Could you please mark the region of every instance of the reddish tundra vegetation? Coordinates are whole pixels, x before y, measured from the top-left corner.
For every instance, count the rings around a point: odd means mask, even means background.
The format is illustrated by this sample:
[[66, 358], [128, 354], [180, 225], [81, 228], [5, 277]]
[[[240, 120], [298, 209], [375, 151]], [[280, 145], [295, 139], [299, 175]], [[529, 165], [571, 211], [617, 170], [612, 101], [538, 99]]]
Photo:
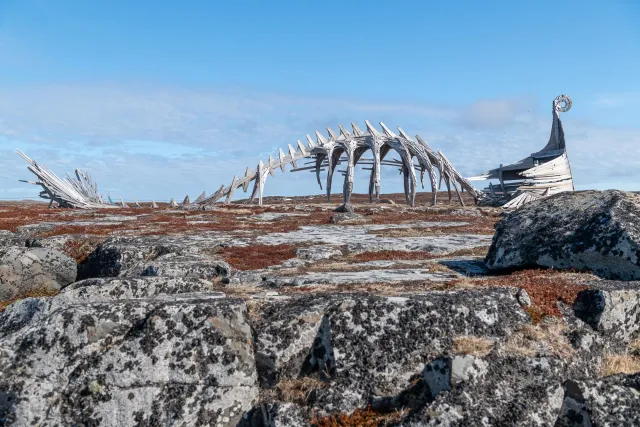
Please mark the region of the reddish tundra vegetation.
[[[139, 236], [183, 235], [207, 233], [223, 233], [234, 236], [251, 237], [294, 231], [303, 226], [323, 225], [330, 226], [336, 204], [327, 204], [322, 196], [308, 198], [277, 198], [276, 203], [261, 207], [244, 203], [218, 204], [212, 209], [171, 209], [164, 203], [157, 210], [143, 204], [143, 208], [123, 208], [88, 210], [50, 209], [45, 203], [17, 202], [0, 204], [0, 230], [15, 232], [25, 225], [51, 223], [50, 227], [37, 231], [34, 237], [41, 238], [68, 236], [62, 251], [81, 264], [107, 237], [120, 235]], [[437, 207], [425, 209], [422, 204], [430, 200], [430, 194], [419, 195], [415, 209], [405, 207], [402, 195], [390, 195], [383, 198], [383, 204], [370, 205], [366, 196], [354, 195], [354, 201], [366, 224], [382, 225], [409, 224], [421, 222], [448, 223], [460, 223], [454, 227], [446, 226], [391, 228], [369, 232], [386, 237], [405, 237], [450, 234], [476, 234], [491, 235], [500, 213], [496, 210], [468, 207], [466, 211], [459, 205], [444, 205], [445, 196]], [[526, 270], [509, 274], [477, 277], [463, 277], [447, 282], [446, 287], [453, 288], [471, 286], [513, 286], [525, 288], [533, 303], [527, 310], [536, 322], [545, 316], [560, 316], [557, 302], [571, 303], [579, 291], [586, 287], [579, 284], [584, 275], [557, 272], [550, 270]], [[270, 245], [254, 243], [246, 246], [231, 246], [218, 248], [214, 252], [237, 270], [259, 270], [280, 265], [285, 261], [296, 257], [296, 251], [309, 243]], [[447, 267], [437, 263], [444, 256], [425, 251], [382, 250], [378, 251], [362, 251], [319, 263], [316, 270], [335, 271], [330, 262], [340, 261], [357, 269], [357, 264], [373, 261], [424, 261], [429, 268], [439, 271], [448, 271]], [[445, 257], [464, 257], [480, 260], [486, 254], [487, 246], [449, 252]], [[372, 292], [388, 292], [389, 288], [379, 284], [355, 283], [345, 287], [344, 291], [361, 289]], [[393, 288], [406, 291], [433, 288], [433, 283], [407, 282], [403, 284], [393, 284]], [[290, 213], [267, 221], [252, 217], [267, 213]], [[302, 286], [299, 291], [324, 292], [322, 288], [311, 290]], [[10, 302], [4, 300], [0, 305], [0, 310]]]

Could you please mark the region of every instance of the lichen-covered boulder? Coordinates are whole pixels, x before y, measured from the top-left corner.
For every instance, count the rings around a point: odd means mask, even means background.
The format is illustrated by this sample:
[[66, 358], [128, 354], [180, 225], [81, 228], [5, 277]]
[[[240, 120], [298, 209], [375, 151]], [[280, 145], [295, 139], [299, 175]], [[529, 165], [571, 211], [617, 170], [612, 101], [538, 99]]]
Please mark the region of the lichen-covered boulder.
[[564, 403], [555, 427], [591, 427], [635, 426], [640, 425], [640, 372], [632, 375], [616, 375], [599, 379], [592, 379], [581, 381], [567, 381], [564, 386], [565, 390]]
[[608, 338], [607, 341], [612, 344], [627, 344], [640, 338], [640, 282], [619, 282], [599, 281], [591, 283], [592, 287], [581, 291], [577, 296], [573, 304], [573, 309], [575, 316]]
[[[322, 297], [303, 297], [272, 304], [263, 311], [261, 322], [255, 326], [258, 369], [267, 388], [285, 379], [318, 376], [330, 382], [332, 386], [316, 391], [313, 405], [326, 411], [350, 411], [375, 403], [376, 407], [402, 406], [399, 400], [413, 394], [416, 379], [422, 378], [426, 388], [415, 393], [425, 395], [425, 402], [444, 390], [450, 389], [451, 363], [444, 355], [451, 349], [453, 336], [464, 335], [505, 337], [518, 325], [530, 323], [530, 319], [516, 301], [512, 290], [504, 288], [476, 291], [431, 292], [427, 294], [402, 297], [387, 297], [362, 294], [341, 294]], [[456, 371], [463, 377], [469, 373], [462, 367]]]
[[29, 291], [38, 290], [49, 290], [54, 291], [76, 280], [77, 270], [77, 262], [60, 251], [46, 248], [28, 248], [8, 247], [0, 252], [0, 299], [9, 299], [26, 295]]
[[144, 275], [152, 276], [159, 275], [177, 277], [182, 276], [199, 277], [207, 279], [212, 279], [219, 275], [226, 276], [229, 272], [229, 265], [212, 255], [213, 250], [220, 244], [228, 242], [228, 238], [217, 236], [159, 236], [137, 237], [111, 237], [102, 244], [78, 266], [78, 279], [82, 279], [102, 277], [128, 277]]
[[[44, 299], [30, 299], [8, 307], [0, 316], [0, 331], [9, 332], [0, 336], [0, 425], [25, 426], [29, 425], [56, 426], [88, 425], [103, 426], [145, 425], [182, 426], [236, 426], [259, 397], [251, 330], [247, 320], [245, 303], [240, 300], [224, 298], [219, 294], [201, 292], [175, 295], [157, 295], [153, 298], [119, 299], [103, 302], [85, 302], [48, 308]], [[27, 304], [40, 313], [21, 325], [15, 323], [15, 310], [27, 310]]]
[[564, 396], [562, 385], [566, 364], [561, 360], [545, 357], [529, 358], [520, 356], [492, 354], [485, 359], [476, 359], [476, 363], [481, 362], [485, 368], [472, 371], [444, 393], [438, 394], [434, 399], [412, 415], [406, 424], [413, 426], [553, 426], [560, 413]]
[[537, 266], [565, 269], [572, 268], [590, 270], [604, 278], [627, 280], [640, 279], [640, 195], [614, 190], [604, 191], [586, 191], [561, 193], [526, 205], [513, 212], [496, 224], [494, 237], [486, 259], [487, 266], [491, 269], [504, 269]]

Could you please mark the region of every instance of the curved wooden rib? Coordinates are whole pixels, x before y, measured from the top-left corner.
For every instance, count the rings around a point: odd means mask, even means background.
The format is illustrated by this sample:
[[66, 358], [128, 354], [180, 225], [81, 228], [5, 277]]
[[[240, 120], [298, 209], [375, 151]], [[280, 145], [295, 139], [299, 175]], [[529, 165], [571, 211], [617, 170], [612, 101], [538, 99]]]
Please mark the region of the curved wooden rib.
[[[236, 189], [242, 187], [246, 193], [250, 182], [255, 182], [251, 197], [262, 204], [262, 196], [267, 175], [274, 175], [276, 169], [286, 170], [288, 163], [293, 165], [292, 172], [308, 170], [315, 173], [318, 184], [322, 190], [321, 171], [327, 170], [325, 191], [330, 202], [333, 177], [338, 165], [346, 162], [346, 169], [339, 171], [344, 174], [343, 197], [345, 204], [350, 201], [353, 185], [355, 168], [358, 164], [369, 166], [371, 170], [369, 192], [371, 202], [380, 198], [380, 172], [382, 166], [394, 166], [399, 168], [404, 180], [407, 203], [414, 206], [417, 187], [416, 167], [420, 172], [420, 178], [424, 189], [424, 173], [428, 174], [432, 195], [431, 203], [435, 206], [437, 194], [436, 168], [448, 187], [451, 199], [451, 184], [462, 202], [456, 183], [466, 190], [477, 200], [483, 193], [476, 189], [454, 169], [450, 162], [440, 152], [436, 153], [418, 135], [414, 141], [400, 127], [398, 135], [381, 122], [381, 133], [366, 120], [366, 132], [361, 131], [356, 124], [352, 123], [352, 132], [348, 132], [343, 126], [339, 124], [339, 134], [327, 127], [328, 138], [315, 131], [316, 142], [307, 134], [307, 146], [297, 141], [298, 150], [288, 144], [288, 154], [279, 149], [277, 160], [270, 156], [267, 165], [260, 161], [255, 171], [247, 168], [244, 178], [238, 179], [235, 175], [229, 187], [223, 186], [213, 195], [197, 202], [201, 204], [211, 204], [226, 196], [225, 203], [229, 203]], [[385, 160], [386, 155], [392, 150], [398, 153], [400, 160]], [[308, 166], [298, 167], [298, 161], [307, 158], [311, 159]], [[372, 153], [372, 158], [363, 158], [364, 153]]]

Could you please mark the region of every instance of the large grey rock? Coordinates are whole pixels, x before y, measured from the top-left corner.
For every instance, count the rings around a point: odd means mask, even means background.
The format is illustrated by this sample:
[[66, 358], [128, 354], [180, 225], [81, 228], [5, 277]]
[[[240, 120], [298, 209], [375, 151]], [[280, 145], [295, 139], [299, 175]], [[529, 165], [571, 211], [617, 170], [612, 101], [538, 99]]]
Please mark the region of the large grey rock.
[[632, 375], [617, 375], [600, 379], [592, 379], [584, 381], [566, 381], [565, 386], [565, 392], [562, 410], [555, 427], [592, 427], [635, 426], [640, 425], [640, 373]]
[[581, 291], [577, 296], [573, 304], [574, 315], [607, 337], [609, 343], [627, 344], [636, 339], [640, 338], [640, 282], [592, 282], [592, 288]]
[[451, 347], [451, 339], [457, 335], [469, 335], [505, 337], [515, 328], [530, 321], [529, 316], [522, 310], [509, 289], [493, 289], [480, 291], [433, 292], [427, 294], [402, 297], [382, 297], [362, 294], [303, 297], [272, 304], [263, 311], [260, 323], [255, 326], [258, 368], [263, 384], [269, 387], [284, 379], [318, 375], [331, 381], [331, 387], [317, 391], [314, 405], [325, 411], [351, 411], [375, 401], [382, 407], [389, 401], [408, 394], [415, 378], [424, 378], [429, 399], [450, 387], [450, 360], [443, 356]]
[[246, 306], [241, 300], [222, 298], [218, 293], [158, 295], [152, 298], [118, 299], [105, 302], [83, 302], [79, 304], [58, 304], [57, 308], [41, 308], [41, 315], [33, 316], [23, 327], [16, 327], [14, 310], [24, 310], [27, 303], [37, 306], [47, 305], [43, 299], [30, 299], [8, 307], [0, 316], [0, 331], [10, 331], [0, 338], [0, 424], [16, 426], [38, 425], [61, 426], [83, 425], [106, 426], [144, 425], [196, 426], [236, 425], [254, 404], [258, 396], [258, 390], [250, 327], [246, 320]]
[[76, 261], [59, 251], [46, 248], [26, 248], [11, 247], [3, 249], [0, 258], [0, 299], [9, 299], [22, 296], [33, 290], [56, 290], [76, 280], [77, 270], [77, 265]]
[[127, 277], [145, 275], [185, 276], [211, 279], [219, 275], [226, 276], [229, 272], [229, 265], [212, 255], [214, 249], [220, 244], [229, 242], [230, 238], [222, 236], [199, 235], [197, 236], [165, 236], [143, 237], [112, 237], [99, 246], [79, 267], [78, 278], [83, 279], [99, 277]]
[[634, 194], [615, 190], [603, 191], [587, 191], [562, 193], [528, 204], [512, 213], [496, 224], [496, 231], [485, 262], [490, 269], [500, 269], [538, 266], [560, 268], [588, 269], [605, 278], [628, 280], [640, 279], [640, 197]]
[[[452, 388], [448, 391], [437, 395], [434, 400], [416, 412], [406, 424], [412, 426], [553, 426], [559, 415], [563, 402], [564, 393], [562, 386], [563, 371], [566, 365], [562, 361], [544, 358], [528, 358], [494, 355], [484, 360], [466, 358], [459, 360], [460, 374], [456, 376], [452, 375]], [[451, 366], [456, 367], [457, 356]]]

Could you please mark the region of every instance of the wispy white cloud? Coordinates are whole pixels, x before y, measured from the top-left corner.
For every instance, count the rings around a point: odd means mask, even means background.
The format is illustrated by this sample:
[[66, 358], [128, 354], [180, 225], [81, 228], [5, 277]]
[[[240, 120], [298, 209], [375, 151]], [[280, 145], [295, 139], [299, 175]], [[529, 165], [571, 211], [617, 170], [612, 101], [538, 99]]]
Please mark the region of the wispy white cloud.
[[590, 103], [595, 106], [604, 107], [616, 108], [632, 106], [636, 107], [640, 102], [640, 92], [626, 92], [622, 93], [608, 93], [598, 94], [594, 96]]
[[[541, 148], [550, 136], [551, 112], [539, 112], [535, 101], [528, 98], [485, 100], [462, 106], [402, 104], [250, 93], [239, 90], [217, 91], [206, 89], [131, 87], [108, 85], [58, 85], [54, 86], [0, 88], [0, 188], [15, 188], [16, 179], [31, 178], [20, 158], [12, 152], [17, 146], [58, 173], [72, 172], [76, 166], [89, 170], [101, 186], [118, 196], [163, 199], [216, 190], [221, 184], [230, 182], [234, 174], [242, 175], [246, 167], [255, 165], [298, 139], [329, 126], [336, 130], [339, 123], [347, 125], [353, 120], [362, 128], [365, 120], [385, 122], [389, 127], [401, 126], [412, 135], [419, 134], [436, 149], [442, 150], [464, 175], [471, 175], [504, 163], [516, 161]], [[563, 115], [571, 162], [577, 184], [590, 186], [607, 179], [640, 180], [640, 143], [640, 130], [599, 126], [592, 122], [581, 121], [572, 111]], [[318, 192], [313, 174], [299, 173], [295, 176], [278, 174], [268, 179], [267, 194], [306, 194]], [[398, 191], [403, 184], [391, 171], [383, 184], [383, 191]], [[357, 171], [356, 191], [366, 191], [366, 171]], [[25, 184], [24, 191], [15, 195], [34, 196], [37, 190]], [[342, 185], [336, 181], [336, 191]]]

